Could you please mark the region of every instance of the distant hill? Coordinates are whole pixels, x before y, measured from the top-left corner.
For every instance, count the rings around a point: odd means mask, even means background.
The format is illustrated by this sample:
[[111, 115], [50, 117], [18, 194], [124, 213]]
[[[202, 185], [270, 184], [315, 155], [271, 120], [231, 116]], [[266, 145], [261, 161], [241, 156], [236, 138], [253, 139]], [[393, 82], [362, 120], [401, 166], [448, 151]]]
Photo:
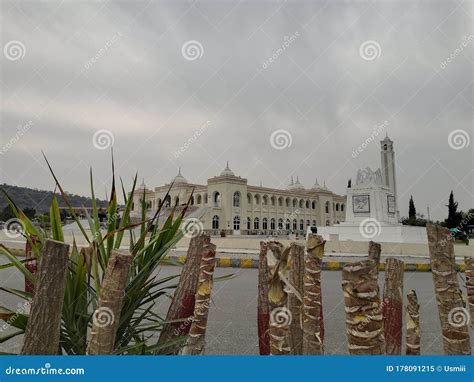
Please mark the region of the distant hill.
[[[30, 208], [35, 209], [37, 215], [45, 213], [49, 211], [51, 201], [53, 192], [49, 191], [33, 189], [25, 187], [19, 187], [6, 184], [2, 184], [0, 187], [7, 192], [7, 193], [21, 209]], [[68, 193], [68, 197], [70, 202], [73, 207], [89, 207], [93, 204], [91, 198]], [[2, 192], [0, 194], [0, 210], [3, 210], [8, 204]], [[58, 200], [59, 206], [63, 208], [67, 207], [60, 194], [56, 194]], [[107, 207], [107, 201], [103, 200], [97, 200], [97, 207]]]

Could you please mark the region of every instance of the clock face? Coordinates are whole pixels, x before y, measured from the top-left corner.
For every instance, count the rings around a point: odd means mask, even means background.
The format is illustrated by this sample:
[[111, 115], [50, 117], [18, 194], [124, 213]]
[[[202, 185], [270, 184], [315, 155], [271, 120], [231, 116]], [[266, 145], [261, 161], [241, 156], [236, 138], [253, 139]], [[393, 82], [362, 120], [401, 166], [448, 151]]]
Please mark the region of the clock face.
[[356, 213], [366, 213], [370, 212], [370, 202], [369, 195], [357, 195], [353, 196], [353, 212]]

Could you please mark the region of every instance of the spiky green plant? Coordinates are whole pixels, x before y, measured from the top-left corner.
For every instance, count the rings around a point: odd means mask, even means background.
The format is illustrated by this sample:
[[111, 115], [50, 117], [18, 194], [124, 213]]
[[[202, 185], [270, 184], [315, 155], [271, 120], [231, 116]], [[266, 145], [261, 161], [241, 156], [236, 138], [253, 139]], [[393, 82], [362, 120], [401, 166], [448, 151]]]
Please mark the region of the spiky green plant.
[[[117, 197], [115, 183], [115, 174], [112, 156], [112, 186], [107, 211], [107, 228], [105, 234], [100, 231], [100, 223], [94, 190], [92, 170], [90, 172], [90, 183], [92, 202], [91, 214], [86, 213], [90, 230], [89, 235], [74, 211], [49, 162], [45, 156], [46, 162], [56, 183], [57, 188], [87, 243], [87, 247], [79, 248], [73, 240], [69, 261], [63, 309], [60, 342], [60, 353], [78, 355], [86, 353], [88, 338], [88, 330], [92, 325], [92, 315], [97, 306], [102, 280], [112, 250], [120, 248], [126, 231], [130, 234], [129, 249], [133, 259], [125, 292], [115, 347], [115, 354], [156, 354], [160, 348], [171, 344], [157, 346], [156, 331], [160, 330], [164, 322], [153, 310], [159, 298], [165, 295], [176, 286], [171, 283], [178, 275], [161, 278], [157, 277], [155, 271], [164, 262], [165, 255], [181, 238], [183, 234], [179, 228], [189, 204], [176, 217], [174, 207], [161, 228], [158, 219], [164, 203], [163, 201], [154, 216], [146, 221], [145, 197], [141, 199], [141, 219], [140, 223], [132, 224], [130, 216], [138, 176], [134, 176], [132, 190], [127, 193], [121, 180], [121, 184], [124, 206], [121, 221], [117, 226]], [[49, 238], [60, 241], [64, 241], [57, 197], [53, 194], [50, 210], [51, 233], [38, 229], [7, 194], [2, 190], [12, 210], [23, 225], [25, 238], [30, 242], [35, 261], [39, 261], [43, 244]], [[11, 334], [0, 338], [0, 344], [25, 332], [28, 316], [22, 312], [15, 312], [0, 305], [0, 318], [8, 322], [18, 330]], [[25, 267], [25, 263], [32, 259], [20, 260], [9, 249], [0, 244], [0, 252], [6, 256], [9, 261], [0, 268], [15, 267], [30, 281], [35, 282], [35, 276]], [[0, 286], [1, 291], [29, 301], [32, 297], [31, 293]], [[140, 233], [135, 235], [134, 228], [140, 228]], [[166, 195], [171, 191], [172, 183]]]

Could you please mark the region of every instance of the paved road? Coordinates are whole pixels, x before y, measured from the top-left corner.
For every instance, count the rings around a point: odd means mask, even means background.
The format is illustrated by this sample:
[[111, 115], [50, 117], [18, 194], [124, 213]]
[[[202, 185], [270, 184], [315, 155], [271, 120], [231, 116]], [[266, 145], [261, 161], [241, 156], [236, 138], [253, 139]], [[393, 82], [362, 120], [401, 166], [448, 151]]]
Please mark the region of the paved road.
[[[213, 292], [213, 301], [211, 306], [207, 339], [207, 354], [258, 354], [256, 309], [257, 301], [257, 269], [233, 269], [219, 268], [216, 276], [235, 274], [235, 278], [229, 280], [216, 282]], [[347, 344], [345, 335], [343, 298], [341, 288], [341, 272], [335, 271], [327, 271], [322, 274], [324, 314], [326, 337], [326, 354], [347, 354]], [[431, 275], [430, 273], [408, 272], [405, 276], [405, 293], [410, 289], [415, 289], [421, 303], [422, 354], [442, 354], [441, 334]], [[17, 272], [0, 270], [0, 286], [6, 286], [14, 288], [22, 288], [23, 279]], [[4, 292], [0, 291], [0, 302], [14, 309], [18, 301], [11, 298]], [[19, 343], [11, 341], [0, 345], [1, 351], [19, 351]], [[162, 268], [160, 272], [161, 276], [173, 275], [180, 272], [180, 267], [167, 266]], [[169, 300], [163, 298], [161, 303], [158, 307], [158, 311], [162, 313], [166, 312]], [[471, 345], [474, 346], [474, 335], [471, 330]], [[383, 271], [379, 276], [382, 281], [384, 276]]]

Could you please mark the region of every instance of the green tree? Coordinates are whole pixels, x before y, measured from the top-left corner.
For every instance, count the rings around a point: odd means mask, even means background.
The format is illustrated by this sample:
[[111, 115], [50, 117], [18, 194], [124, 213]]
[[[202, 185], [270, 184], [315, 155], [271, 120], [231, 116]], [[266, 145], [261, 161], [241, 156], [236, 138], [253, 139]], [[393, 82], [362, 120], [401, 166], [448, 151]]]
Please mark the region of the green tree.
[[23, 211], [26, 216], [30, 219], [32, 219], [34, 218], [36, 214], [36, 210], [33, 208], [26, 207]]
[[417, 217], [416, 216], [416, 210], [415, 205], [413, 199], [413, 198], [411, 195], [409, 202], [409, 209], [408, 213], [409, 221], [412, 222], [416, 222]]
[[11, 209], [10, 206], [7, 205], [7, 206], [3, 208], [3, 209], [0, 213], [0, 220], [5, 221], [6, 221], [10, 219], [15, 218], [15, 215]]
[[463, 216], [462, 212], [458, 212], [457, 210], [458, 206], [458, 201], [457, 203], [454, 199], [453, 191], [451, 191], [447, 207], [448, 207], [448, 217], [445, 221], [447, 227], [450, 228], [454, 228], [458, 226], [461, 222], [463, 218]]

